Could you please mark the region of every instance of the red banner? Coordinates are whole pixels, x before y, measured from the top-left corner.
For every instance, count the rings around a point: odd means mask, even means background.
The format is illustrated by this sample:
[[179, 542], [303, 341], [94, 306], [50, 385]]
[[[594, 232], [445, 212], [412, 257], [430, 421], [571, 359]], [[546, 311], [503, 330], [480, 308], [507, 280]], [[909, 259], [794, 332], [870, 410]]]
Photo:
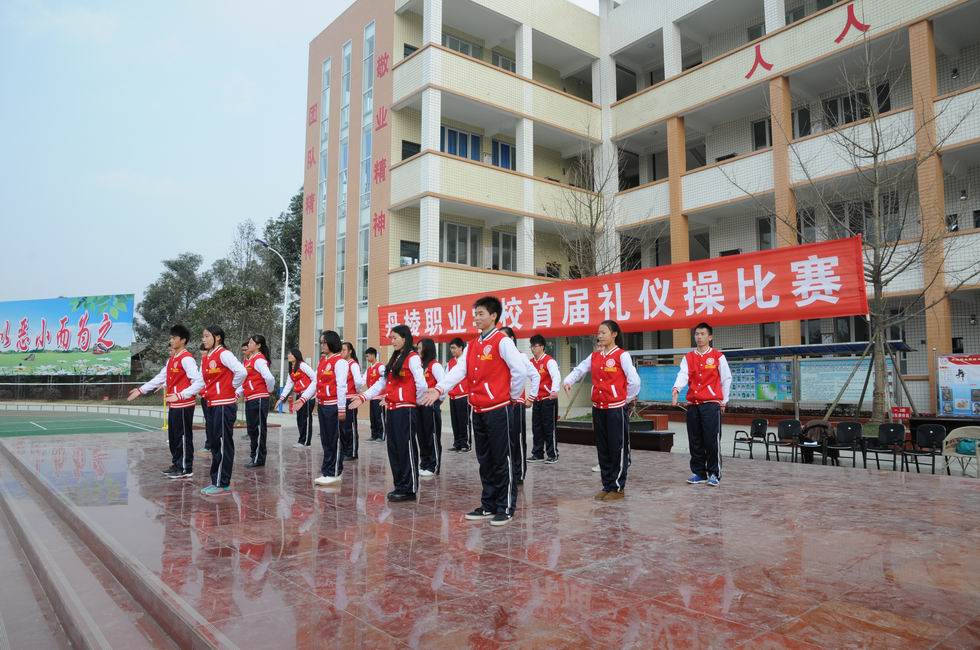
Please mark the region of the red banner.
[[850, 238], [580, 279], [547, 283], [518, 288], [379, 307], [378, 313], [383, 346], [388, 344], [386, 333], [396, 324], [407, 324], [415, 336], [429, 337], [439, 342], [477, 334], [470, 315], [473, 301], [487, 293], [495, 295], [503, 302], [501, 325], [510, 325], [521, 339], [537, 333], [549, 337], [593, 334], [602, 320], [615, 319], [626, 332], [652, 331], [692, 327], [703, 320], [713, 327], [867, 314], [868, 309], [860, 238]]

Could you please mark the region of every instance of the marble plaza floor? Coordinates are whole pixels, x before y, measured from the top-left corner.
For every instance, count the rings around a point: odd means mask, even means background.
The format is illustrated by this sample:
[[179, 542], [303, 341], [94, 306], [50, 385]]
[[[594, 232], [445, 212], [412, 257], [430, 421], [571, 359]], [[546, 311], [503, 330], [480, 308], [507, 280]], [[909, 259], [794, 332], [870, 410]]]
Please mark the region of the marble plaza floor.
[[160, 473], [169, 460], [163, 433], [51, 436], [0, 440], [32, 470], [42, 475], [85, 516], [233, 644], [243, 648], [495, 648], [585, 648], [980, 647], [980, 481], [972, 478], [911, 476], [893, 472], [726, 459], [720, 489], [686, 485], [686, 455], [635, 451], [625, 500], [606, 503], [591, 499], [598, 487], [593, 448], [562, 446], [558, 465], [530, 465], [514, 522], [502, 528], [464, 521], [463, 513], [479, 505], [479, 476], [474, 454], [444, 453], [442, 475], [423, 481], [418, 503], [386, 504], [385, 495], [391, 488], [384, 445], [361, 440], [359, 460], [347, 463], [338, 489], [313, 488], [320, 460], [319, 448], [293, 449], [294, 430], [288, 429], [272, 431], [267, 467], [247, 471], [240, 438], [230, 497], [201, 497], [209, 461], [197, 457], [193, 481], [170, 481]]

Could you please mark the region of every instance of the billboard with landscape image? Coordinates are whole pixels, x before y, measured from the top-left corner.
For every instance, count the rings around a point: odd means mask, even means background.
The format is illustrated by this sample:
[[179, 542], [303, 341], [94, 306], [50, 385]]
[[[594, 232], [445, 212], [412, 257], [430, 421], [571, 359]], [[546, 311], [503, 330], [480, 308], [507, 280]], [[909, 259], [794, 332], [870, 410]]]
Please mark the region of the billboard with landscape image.
[[106, 295], [0, 302], [0, 376], [44, 376], [129, 375], [133, 328], [134, 294], [129, 294]]

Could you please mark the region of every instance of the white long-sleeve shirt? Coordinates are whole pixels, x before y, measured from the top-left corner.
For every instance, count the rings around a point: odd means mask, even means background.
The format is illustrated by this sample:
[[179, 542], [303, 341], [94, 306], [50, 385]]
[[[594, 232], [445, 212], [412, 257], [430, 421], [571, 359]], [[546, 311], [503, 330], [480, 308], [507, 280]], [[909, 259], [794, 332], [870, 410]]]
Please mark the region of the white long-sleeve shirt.
[[[445, 367], [438, 361], [434, 361], [431, 366], [431, 372], [434, 379], [438, 382], [445, 378], [446, 372]], [[448, 397], [448, 393], [440, 395], [440, 403], [444, 401]]]
[[[256, 359], [253, 365], [254, 368], [265, 381], [267, 389], [270, 393], [273, 391], [275, 384], [275, 379], [270, 370], [269, 369], [268, 363], [264, 357]], [[236, 391], [236, 395], [241, 396], [244, 392], [244, 387], [240, 386]]]
[[[177, 397], [182, 400], [190, 399], [198, 394], [204, 388], [204, 381], [196, 362], [192, 356], [188, 355], [181, 359], [181, 366], [187, 376], [191, 380], [191, 385], [186, 389], [177, 393]], [[142, 394], [146, 395], [155, 392], [166, 385], [167, 367], [169, 366], [166, 363], [160, 370], [157, 375], [142, 385], [139, 389]]]
[[[428, 387], [424, 375], [424, 371], [419, 357], [416, 355], [410, 358], [408, 362], [408, 367], [413, 377], [416, 388], [416, 400], [420, 399]], [[382, 372], [378, 380], [360, 395], [363, 400], [368, 401], [377, 397], [381, 396], [386, 386], [386, 375]]]
[[[718, 364], [718, 370], [721, 383], [723, 396], [721, 404], [726, 405], [729, 400], [731, 383], [733, 379], [730, 367], [724, 355], [721, 355]], [[679, 392], [688, 385], [689, 375], [689, 370], [686, 355], [681, 361], [678, 374], [673, 387]], [[695, 353], [701, 355], [697, 350], [695, 348]], [[708, 348], [709, 351], [713, 348]]]
[[[625, 375], [627, 380], [627, 393], [626, 398], [628, 402], [635, 399], [640, 390], [641, 384], [639, 376], [633, 364], [629, 352], [623, 351], [620, 360]], [[592, 354], [590, 354], [575, 368], [566, 377], [563, 382], [566, 385], [573, 385], [583, 377], [591, 374], [591, 360]]]
[[[546, 368], [549, 374], [551, 381], [550, 393], [556, 393], [560, 391], [561, 387], [561, 378], [559, 366], [557, 362], [554, 358], [550, 358], [546, 365]], [[536, 395], [537, 391], [533, 394]]]
[[[304, 391], [301, 396], [305, 401], [309, 401], [315, 393], [316, 387], [316, 372], [305, 362], [300, 362], [299, 368], [311, 381], [308, 387]], [[285, 399], [293, 389], [294, 383], [291, 376], [288, 376], [286, 383], [281, 392], [280, 399]]]
[[540, 386], [540, 375], [529, 358], [522, 354], [527, 368], [527, 378], [530, 382], [530, 389], [525, 395], [533, 399], [538, 393]]
[[355, 361], [349, 361], [349, 370], [354, 379], [355, 388], [359, 388], [363, 386], [364, 380], [363, 374], [361, 373], [359, 364]]
[[[510, 384], [510, 396], [513, 401], [518, 400], [527, 380], [525, 362], [529, 363], [528, 358], [519, 351], [513, 341], [508, 336], [503, 336], [498, 347], [500, 356], [507, 365], [511, 375]], [[442, 396], [446, 394], [466, 377], [467, 373], [466, 362], [468, 355], [464, 353], [457, 359], [457, 363], [436, 386]], [[497, 331], [495, 329], [480, 335], [480, 343], [488, 336]]]
[[232, 385], [237, 394], [238, 390], [244, 382], [247, 376], [247, 371], [239, 359], [229, 350], [223, 349], [219, 355], [219, 359], [223, 365], [234, 373]]
[[334, 367], [337, 389], [337, 402], [338, 412], [342, 412], [346, 411], [347, 387], [347, 380], [350, 367], [350, 362], [340, 357], [335, 363]]

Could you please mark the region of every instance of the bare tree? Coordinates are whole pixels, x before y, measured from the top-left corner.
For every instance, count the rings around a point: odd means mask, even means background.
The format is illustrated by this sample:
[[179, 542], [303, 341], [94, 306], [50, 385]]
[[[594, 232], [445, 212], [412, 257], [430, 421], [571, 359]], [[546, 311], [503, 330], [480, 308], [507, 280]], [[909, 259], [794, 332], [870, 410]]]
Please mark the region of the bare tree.
[[[787, 228], [774, 228], [786, 240], [786, 232], [795, 234], [782, 244], [863, 236], [864, 278], [869, 290], [869, 345], [873, 363], [872, 422], [886, 421], [886, 360], [891, 354], [887, 346], [888, 333], [940, 304], [951, 293], [980, 277], [980, 263], [976, 259], [954, 268], [934, 261], [955, 259], [955, 249], [963, 244], [946, 236], [945, 214], [921, 214], [917, 176], [926, 165], [935, 164], [946, 140], [975, 108], [975, 104], [955, 115], [948, 113], [941, 133], [937, 127], [939, 118], [948, 111], [948, 106], [937, 108], [932, 118], [903, 120], [891, 112], [891, 94], [896, 85], [908, 80], [908, 65], [893, 65], [895, 39], [873, 42], [866, 36], [857, 61], [841, 66], [843, 92], [837, 104], [837, 116], [826, 110], [822, 126], [833, 147], [833, 156], [820, 158], [843, 160], [848, 173], [841, 179], [820, 180], [819, 160], [805, 159], [799, 146], [790, 146], [790, 166], [806, 180], [795, 190], [799, 206], [793, 214], [778, 214], [766, 200], [747, 190], [728, 173], [726, 178], [749, 196], [776, 222], [782, 222]], [[886, 294], [921, 274], [922, 282], [912, 295], [903, 290], [902, 300], [890, 299]], [[774, 122], [771, 128], [792, 141], [792, 125]]]

